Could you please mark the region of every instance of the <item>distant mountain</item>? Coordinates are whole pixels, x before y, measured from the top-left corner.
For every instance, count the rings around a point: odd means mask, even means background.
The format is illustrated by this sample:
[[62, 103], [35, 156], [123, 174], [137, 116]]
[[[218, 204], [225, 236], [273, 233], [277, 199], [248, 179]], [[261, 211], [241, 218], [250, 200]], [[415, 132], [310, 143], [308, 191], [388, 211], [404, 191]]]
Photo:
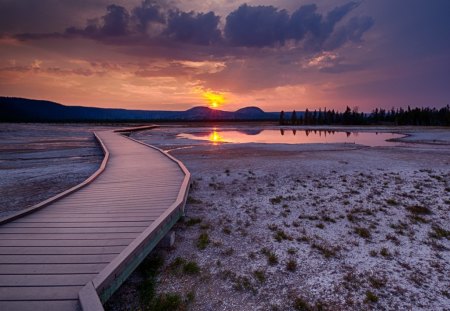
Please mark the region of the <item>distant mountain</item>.
[[234, 119], [235, 112], [230, 112], [218, 110], [214, 110], [207, 107], [199, 106], [200, 107], [195, 107], [187, 110], [183, 112], [179, 112], [183, 115], [185, 119], [194, 120], [210, 120], [208, 119], [221, 120]]
[[246, 108], [242, 108], [236, 111], [237, 114], [248, 114], [257, 115], [261, 115], [265, 113], [261, 108], [257, 107], [244, 107]]
[[196, 107], [183, 111], [156, 111], [117, 109], [99, 108], [76, 106], [66, 106], [53, 102], [49, 101], [7, 97], [0, 97], [0, 122], [110, 122], [145, 121], [275, 121], [279, 119], [279, 112], [265, 112], [257, 107], [248, 107], [240, 109], [235, 112], [231, 112], [211, 109], [207, 107]]

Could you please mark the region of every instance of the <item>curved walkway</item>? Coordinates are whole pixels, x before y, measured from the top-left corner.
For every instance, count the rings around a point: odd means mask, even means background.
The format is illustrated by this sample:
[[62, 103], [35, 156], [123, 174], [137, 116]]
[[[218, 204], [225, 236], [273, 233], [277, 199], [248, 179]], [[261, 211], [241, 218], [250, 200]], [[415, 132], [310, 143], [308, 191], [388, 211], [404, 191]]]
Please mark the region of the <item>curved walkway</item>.
[[164, 236], [183, 213], [189, 185], [190, 175], [182, 163], [157, 148], [138, 142], [112, 131], [94, 133], [105, 151], [105, 159], [99, 171], [81, 185], [26, 211], [1, 221], [0, 232], [0, 310], [103, 310], [101, 302], [105, 302]]

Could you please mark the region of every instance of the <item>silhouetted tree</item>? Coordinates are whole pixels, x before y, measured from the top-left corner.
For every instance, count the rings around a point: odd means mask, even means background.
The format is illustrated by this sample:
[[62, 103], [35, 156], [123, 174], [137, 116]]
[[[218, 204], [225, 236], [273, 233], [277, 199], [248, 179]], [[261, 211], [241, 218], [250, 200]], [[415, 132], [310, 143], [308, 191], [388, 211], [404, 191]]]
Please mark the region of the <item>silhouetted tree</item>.
[[291, 123], [292, 125], [296, 125], [297, 123], [297, 117], [296, 112], [294, 109], [291, 116]]
[[309, 111], [310, 110], [306, 109], [304, 115], [304, 123], [305, 125], [309, 125], [310, 123], [310, 119], [309, 121], [310, 116]]
[[284, 115], [284, 111], [281, 111], [280, 116], [279, 123], [280, 125], [284, 125], [285, 124]]

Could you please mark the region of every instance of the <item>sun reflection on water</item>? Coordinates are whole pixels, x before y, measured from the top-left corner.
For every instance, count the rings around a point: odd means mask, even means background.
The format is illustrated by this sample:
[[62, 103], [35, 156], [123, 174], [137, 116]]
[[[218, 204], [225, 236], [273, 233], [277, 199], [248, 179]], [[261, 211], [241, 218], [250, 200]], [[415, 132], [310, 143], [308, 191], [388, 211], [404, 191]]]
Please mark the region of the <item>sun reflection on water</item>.
[[215, 130], [217, 129], [213, 129], [212, 133], [209, 136], [209, 142], [210, 140], [213, 144], [217, 144], [220, 143], [225, 142], [225, 141], [221, 135]]

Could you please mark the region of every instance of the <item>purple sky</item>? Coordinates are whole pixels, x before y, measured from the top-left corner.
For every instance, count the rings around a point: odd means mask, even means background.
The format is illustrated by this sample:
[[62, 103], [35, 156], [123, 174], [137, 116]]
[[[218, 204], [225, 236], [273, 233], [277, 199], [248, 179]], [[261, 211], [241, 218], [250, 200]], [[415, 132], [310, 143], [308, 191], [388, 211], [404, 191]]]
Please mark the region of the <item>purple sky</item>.
[[188, 1], [94, 0], [0, 0], [0, 95], [45, 99], [71, 105], [149, 109], [182, 110], [195, 106], [215, 103], [225, 110], [233, 110], [246, 106], [258, 106], [267, 111], [302, 109], [358, 107], [360, 111], [370, 111], [375, 107], [428, 106], [441, 107], [450, 104], [450, 0], [377, 0], [355, 1], [322, 0], [302, 1], [282, 0], [278, 1], [192, 0]]

